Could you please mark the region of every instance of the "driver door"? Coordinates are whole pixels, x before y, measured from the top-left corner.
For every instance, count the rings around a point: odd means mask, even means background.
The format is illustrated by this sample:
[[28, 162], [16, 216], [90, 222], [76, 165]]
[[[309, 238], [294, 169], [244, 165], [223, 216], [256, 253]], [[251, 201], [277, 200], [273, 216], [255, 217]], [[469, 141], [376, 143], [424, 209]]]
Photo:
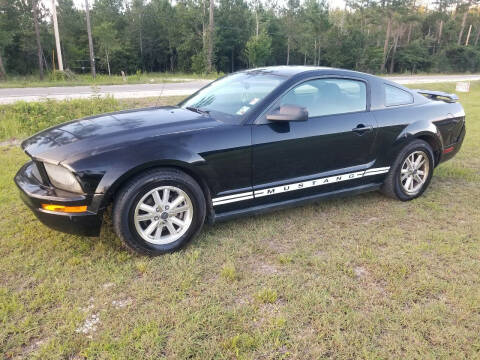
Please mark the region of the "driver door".
[[[267, 114], [275, 111], [282, 105], [294, 105], [306, 108], [309, 114], [308, 121], [267, 121], [265, 116], [252, 130], [252, 165], [254, 189], [259, 196], [259, 203], [280, 201], [335, 190], [342, 186], [348, 186], [345, 181], [319, 186], [315, 185], [293, 191], [289, 185], [320, 178], [357, 172], [366, 169], [374, 158], [374, 143], [377, 125], [374, 118], [368, 110], [368, 85], [364, 80], [345, 78], [320, 78], [302, 82], [285, 93], [270, 109]], [[362, 179], [356, 178], [348, 184], [354, 186], [362, 183]], [[266, 192], [261, 190], [276, 188], [275, 192], [264, 197]]]

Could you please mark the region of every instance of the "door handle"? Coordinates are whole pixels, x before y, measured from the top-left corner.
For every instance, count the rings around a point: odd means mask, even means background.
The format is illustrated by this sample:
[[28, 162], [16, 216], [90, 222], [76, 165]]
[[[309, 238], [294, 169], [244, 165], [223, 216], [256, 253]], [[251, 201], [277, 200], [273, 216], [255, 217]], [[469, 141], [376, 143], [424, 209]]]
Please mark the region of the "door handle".
[[352, 131], [360, 135], [364, 134], [366, 132], [371, 131], [373, 130], [373, 126], [370, 125], [358, 124], [357, 127], [353, 128]]

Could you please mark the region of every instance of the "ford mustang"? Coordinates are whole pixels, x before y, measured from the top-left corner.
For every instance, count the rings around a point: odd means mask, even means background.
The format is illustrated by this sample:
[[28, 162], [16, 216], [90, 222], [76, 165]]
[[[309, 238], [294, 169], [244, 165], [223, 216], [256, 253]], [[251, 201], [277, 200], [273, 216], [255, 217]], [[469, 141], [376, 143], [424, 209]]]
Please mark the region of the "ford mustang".
[[70, 233], [94, 236], [99, 234], [105, 209], [112, 205], [113, 228], [127, 247], [142, 254], [156, 255], [179, 249], [197, 234], [205, 222], [213, 222], [330, 197], [380, 190], [388, 196], [404, 201], [415, 199], [425, 191], [438, 164], [451, 158], [459, 151], [465, 135], [465, 113], [456, 95], [428, 90], [410, 90], [390, 81], [363, 73], [332, 68], [285, 66], [254, 69], [238, 72], [214, 81], [175, 106], [155, 107], [112, 113], [80, 119], [47, 129], [25, 140], [21, 146], [31, 159], [14, 177], [22, 198], [42, 223], [55, 229]]

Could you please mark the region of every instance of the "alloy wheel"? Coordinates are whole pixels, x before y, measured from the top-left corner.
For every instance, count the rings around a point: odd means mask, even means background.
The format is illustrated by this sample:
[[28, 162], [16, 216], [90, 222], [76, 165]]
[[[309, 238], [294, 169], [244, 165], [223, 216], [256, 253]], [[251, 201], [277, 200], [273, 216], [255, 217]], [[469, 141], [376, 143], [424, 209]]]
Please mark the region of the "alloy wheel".
[[430, 167], [430, 163], [427, 154], [423, 151], [418, 150], [411, 153], [406, 157], [401, 167], [400, 176], [400, 180], [403, 190], [409, 195], [414, 195], [420, 192], [423, 186], [427, 180], [429, 175]]
[[190, 197], [182, 190], [173, 186], [161, 186], [147, 192], [138, 202], [135, 208], [134, 215], [134, 219], [135, 227], [139, 235], [146, 241], [153, 244], [168, 244], [174, 242], [187, 232], [192, 222], [193, 212], [193, 206]]

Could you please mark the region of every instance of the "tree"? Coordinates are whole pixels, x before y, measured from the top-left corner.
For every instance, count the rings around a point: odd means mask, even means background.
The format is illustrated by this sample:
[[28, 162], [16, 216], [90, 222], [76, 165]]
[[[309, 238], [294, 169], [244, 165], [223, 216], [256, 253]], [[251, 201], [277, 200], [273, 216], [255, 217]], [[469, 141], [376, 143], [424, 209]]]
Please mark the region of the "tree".
[[116, 31], [113, 23], [109, 22], [103, 22], [94, 28], [94, 33], [100, 48], [102, 52], [105, 56], [105, 62], [107, 66], [108, 74], [110, 77], [111, 75], [110, 58], [111, 54], [117, 47], [117, 40]]
[[287, 0], [287, 6], [284, 10], [284, 16], [287, 45], [286, 65], [290, 65], [290, 51], [296, 48], [296, 36], [298, 33], [296, 27], [298, 23], [297, 15], [300, 7], [300, 3], [299, 0]]
[[[326, 0], [294, 0], [267, 2], [255, 0], [97, 0], [80, 9], [74, 0], [57, 0], [58, 27], [62, 37], [61, 49], [64, 66], [75, 71], [84, 71], [89, 61], [92, 71], [108, 73], [147, 71], [171, 71], [198, 72], [217, 71], [230, 72], [250, 66], [294, 64], [309, 64], [341, 67], [365, 71], [459, 71], [477, 69], [476, 55], [480, 44], [480, 12], [477, 5], [480, 0], [432, 0], [428, 6], [416, 0], [346, 0], [345, 8], [330, 9]], [[7, 74], [24, 74], [39, 73], [41, 62], [44, 72], [52, 60], [52, 52], [55, 48], [52, 24], [46, 11], [37, 0], [0, 0], [0, 77], [4, 78]], [[263, 48], [259, 45], [267, 39], [270, 46]], [[93, 61], [95, 53], [100, 59], [96, 65]], [[89, 42], [89, 26], [92, 30]]]
[[[246, 66], [245, 52], [244, 51], [246, 44], [249, 39], [252, 32], [256, 33], [256, 24], [247, 3], [243, 0], [220, 0], [216, 15], [216, 27], [221, 30], [216, 33], [215, 49], [216, 69], [226, 72], [233, 71], [239, 67], [241, 68]], [[261, 22], [262, 14], [262, 8], [256, 10], [258, 14], [259, 27], [265, 25]]]
[[1, 2], [2, 6], [0, 10], [0, 79], [6, 80], [7, 74], [3, 58], [6, 48], [12, 43], [15, 34], [15, 30], [18, 29], [18, 24], [15, 23], [18, 19], [16, 16], [17, 10], [15, 6], [13, 1], [11, 2]]
[[86, 17], [87, 31], [89, 47], [89, 54], [91, 73], [93, 78], [97, 77], [96, 76], [95, 61], [92, 34], [89, 11], [89, 5], [88, 0], [85, 0], [85, 7]]
[[247, 57], [250, 64], [255, 67], [265, 66], [271, 54], [271, 39], [269, 35], [262, 31], [259, 35], [255, 35], [250, 38], [246, 44], [245, 53]]
[[63, 62], [62, 53], [61, 49], [59, 32], [58, 25], [56, 7], [56, 1], [52, 0], [52, 21], [54, 26], [55, 44], [56, 42], [57, 55], [58, 67], [60, 71], [63, 71]]
[[214, 0], [210, 0], [209, 11], [209, 22], [208, 39], [207, 60], [207, 70], [209, 73], [212, 72], [213, 68], [213, 57], [214, 35], [215, 34], [214, 27]]
[[38, 16], [39, 18], [38, 4], [38, 0], [33, 0], [32, 4], [33, 12], [33, 19], [36, 39], [37, 47], [38, 64], [39, 68], [39, 72], [40, 80], [43, 80], [44, 73], [43, 68], [43, 51], [41, 43], [40, 32], [39, 23]]

